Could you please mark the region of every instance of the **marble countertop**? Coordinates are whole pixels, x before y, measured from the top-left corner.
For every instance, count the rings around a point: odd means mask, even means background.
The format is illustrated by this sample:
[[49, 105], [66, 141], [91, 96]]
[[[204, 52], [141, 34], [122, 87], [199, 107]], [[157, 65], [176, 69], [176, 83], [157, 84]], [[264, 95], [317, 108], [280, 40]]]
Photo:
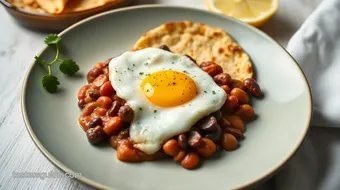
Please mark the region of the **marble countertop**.
[[[3, 7], [0, 7], [0, 64], [1, 68], [0, 73], [0, 170], [0, 189], [92, 189], [77, 181], [67, 178], [48, 179], [30, 178], [14, 178], [12, 173], [19, 172], [48, 172], [53, 171], [61, 173], [43, 155], [34, 144], [25, 128], [21, 113], [20, 101], [21, 89], [24, 76], [35, 54], [39, 52], [44, 45], [42, 40], [47, 34], [32, 31], [18, 26], [5, 10]], [[285, 47], [291, 37], [304, 21], [322, 0], [281, 0], [279, 11], [268, 23], [260, 28], [262, 30], [271, 36]], [[188, 6], [196, 7], [205, 9], [203, 0], [186, 0], [184, 4], [182, 0], [138, 0], [137, 3], [157, 3]]]

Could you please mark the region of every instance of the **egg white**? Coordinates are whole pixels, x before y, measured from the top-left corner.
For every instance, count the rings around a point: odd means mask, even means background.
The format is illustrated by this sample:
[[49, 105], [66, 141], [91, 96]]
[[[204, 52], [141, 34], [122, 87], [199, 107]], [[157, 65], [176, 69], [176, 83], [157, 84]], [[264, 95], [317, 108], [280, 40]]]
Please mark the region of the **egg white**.
[[[162, 146], [165, 141], [177, 135], [187, 131], [198, 121], [205, 116], [220, 109], [226, 100], [226, 94], [223, 89], [218, 86], [209, 75], [198, 67], [195, 63], [185, 56], [169, 52], [156, 48], [148, 48], [134, 52], [126, 52], [110, 61], [109, 68], [109, 76], [112, 86], [116, 91], [118, 96], [126, 100], [128, 105], [134, 110], [134, 119], [130, 127], [130, 137], [136, 144], [133, 146], [148, 154], [152, 154], [158, 151]], [[140, 86], [141, 83], [148, 75], [162, 70], [171, 70], [184, 73], [192, 78], [196, 82], [199, 92], [195, 98], [191, 101], [179, 106], [167, 108], [163, 108], [153, 104], [144, 96]]]

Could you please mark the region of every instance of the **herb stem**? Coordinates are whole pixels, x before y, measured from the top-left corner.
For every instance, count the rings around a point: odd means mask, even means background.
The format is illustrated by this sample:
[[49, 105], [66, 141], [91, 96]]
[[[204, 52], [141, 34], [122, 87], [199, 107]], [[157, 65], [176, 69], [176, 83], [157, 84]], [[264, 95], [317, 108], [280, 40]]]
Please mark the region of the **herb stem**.
[[49, 63], [47, 66], [49, 75], [53, 74], [51, 72], [51, 65]]
[[56, 44], [56, 55], [53, 61], [48, 64], [50, 70], [50, 66], [56, 62], [58, 61], [59, 53], [59, 46], [60, 45]]

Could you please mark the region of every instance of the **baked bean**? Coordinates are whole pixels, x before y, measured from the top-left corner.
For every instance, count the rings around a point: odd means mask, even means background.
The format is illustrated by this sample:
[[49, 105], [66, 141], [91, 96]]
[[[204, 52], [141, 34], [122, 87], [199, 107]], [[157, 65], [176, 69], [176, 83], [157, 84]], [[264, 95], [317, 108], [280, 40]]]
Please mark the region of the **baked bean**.
[[139, 160], [138, 154], [137, 153], [133, 147], [131, 143], [130, 144], [128, 140], [125, 140], [117, 146], [117, 159], [124, 162], [138, 162]]
[[195, 124], [195, 127], [200, 130], [206, 133], [213, 133], [217, 131], [219, 126], [218, 126], [216, 118], [212, 116], [209, 116], [205, 117]]
[[100, 95], [105, 96], [111, 96], [116, 93], [115, 92], [115, 91], [112, 86], [110, 81], [108, 81], [104, 83], [100, 88]]
[[232, 112], [238, 107], [239, 103], [238, 98], [232, 95], [228, 97], [224, 105], [223, 106], [223, 111], [226, 112]]
[[133, 120], [134, 116], [134, 112], [130, 106], [126, 105], [122, 106], [121, 106], [118, 112], [118, 116], [121, 118], [122, 122], [129, 123]]
[[116, 95], [114, 95], [111, 97], [112, 101], [118, 101], [122, 104], [120, 105], [123, 105], [127, 102], [125, 100]]
[[238, 142], [236, 138], [236, 137], [229, 133], [224, 133], [222, 136], [221, 142], [223, 149], [227, 151], [231, 151], [237, 149], [238, 147]]
[[102, 108], [109, 109], [111, 107], [112, 103], [112, 102], [111, 98], [110, 98], [106, 96], [102, 96], [98, 98], [96, 102], [98, 106]]
[[111, 147], [115, 149], [117, 149], [118, 145], [119, 147], [120, 141], [122, 139], [117, 139], [119, 138], [115, 135], [113, 135], [112, 137], [111, 135], [109, 142]]
[[221, 118], [222, 120], [222, 114], [220, 110], [217, 111], [212, 113], [211, 116], [215, 117], [215, 118], [218, 122]]
[[193, 169], [197, 167], [199, 163], [199, 157], [197, 153], [193, 151], [191, 152], [189, 152], [184, 158], [181, 162], [181, 166], [187, 169]]
[[93, 100], [97, 100], [100, 96], [100, 92], [98, 90], [94, 89], [89, 89], [88, 92], [89, 97]]
[[212, 77], [214, 77], [214, 76], [223, 72], [223, 70], [221, 66], [216, 64], [216, 63], [209, 61], [207, 62], [203, 62], [200, 64], [200, 68], [206, 72]]
[[93, 102], [93, 99], [91, 97], [87, 96], [88, 97], [84, 97], [86, 98], [84, 99], [86, 104], [91, 103], [89, 102]]
[[101, 75], [97, 77], [92, 83], [92, 88], [97, 89], [99, 89], [104, 83], [108, 81], [108, 77], [105, 75]]
[[97, 106], [97, 103], [95, 102], [90, 102], [92, 103], [88, 103], [84, 108], [81, 114], [81, 116], [88, 116], [92, 114], [94, 110]]
[[254, 117], [254, 110], [251, 106], [247, 104], [243, 104], [243, 106], [242, 104], [236, 112], [235, 115], [239, 116], [242, 120], [246, 120], [249, 121], [253, 119]]
[[231, 82], [231, 76], [229, 74], [225, 73], [222, 73], [215, 75], [213, 78], [217, 85], [218, 84], [220, 86], [225, 85], [229, 85]]
[[102, 127], [100, 126], [96, 126], [95, 128], [91, 128], [86, 131], [86, 135], [88, 139], [88, 141], [92, 144], [98, 144], [104, 141], [105, 139], [105, 134]]
[[99, 75], [103, 74], [103, 70], [99, 68], [94, 68], [90, 70], [87, 75], [87, 79], [88, 83], [92, 83]]
[[186, 54], [185, 56], [187, 57], [196, 64], [197, 63], [196, 60], [189, 55]]
[[98, 107], [98, 108], [95, 109], [95, 113], [97, 117], [100, 117], [106, 115], [107, 111], [107, 109]]
[[90, 86], [91, 85], [84, 85], [84, 86], [80, 88], [78, 92], [78, 97], [77, 95], [78, 99], [79, 100], [84, 99], [86, 97], [86, 93]]
[[219, 86], [227, 93], [225, 94], [230, 94], [230, 90], [229, 86], [225, 85], [221, 85], [223, 86]]
[[248, 78], [244, 80], [243, 83], [245, 87], [249, 93], [256, 97], [262, 97], [263, 94], [260, 87], [257, 82], [253, 79], [252, 78]]
[[119, 117], [111, 117], [108, 121], [104, 122], [104, 128], [103, 128], [105, 133], [108, 135], [112, 135], [120, 130], [123, 125], [123, 124], [120, 119]]
[[111, 119], [113, 117], [106, 116], [102, 116], [104, 117], [101, 117], [103, 123], [105, 123]]
[[186, 156], [186, 152], [184, 150], [180, 150], [180, 151], [174, 158], [175, 161], [177, 162], [181, 162], [184, 158]]
[[188, 140], [188, 144], [192, 147], [196, 147], [200, 145], [202, 142], [202, 137], [200, 133], [198, 131], [192, 130], [190, 133]]
[[197, 151], [201, 156], [208, 157], [212, 155], [216, 152], [216, 145], [212, 140], [207, 138], [203, 138], [202, 141], [202, 143], [197, 147], [196, 148]]
[[180, 147], [177, 140], [173, 139], [168, 140], [165, 144], [164, 142], [163, 149], [164, 153], [170, 156], [175, 157], [180, 151]]
[[81, 110], [82, 109], [85, 107], [86, 103], [84, 99], [80, 99], [78, 102], [78, 106]]
[[158, 48], [169, 52], [171, 52], [171, 51], [168, 46], [164, 45], [162, 45]]
[[155, 158], [160, 158], [162, 155], [165, 159], [166, 155], [159, 152], [157, 152], [154, 154], [149, 155], [137, 149], [134, 150], [136, 151], [139, 158], [139, 161], [152, 161], [157, 159]]
[[112, 103], [112, 107], [108, 110], [108, 116], [117, 116], [118, 114], [118, 112], [121, 106], [122, 106], [121, 102], [120, 102], [116, 100]]
[[236, 128], [228, 127], [226, 129], [225, 127], [225, 132], [229, 133], [233, 135], [239, 140], [245, 139], [244, 138], [244, 136], [241, 130]]
[[231, 124], [227, 119], [223, 118], [219, 121], [219, 125], [224, 128], [226, 127], [230, 127], [231, 125]]
[[109, 70], [108, 66], [107, 68], [106, 66], [103, 70], [104, 74], [107, 74], [108, 76]]
[[94, 118], [90, 121], [92, 122], [89, 122], [88, 126], [89, 128], [93, 128], [97, 126], [102, 126], [102, 122], [101, 118]]
[[84, 131], [86, 132], [89, 128], [88, 124], [90, 123], [88, 122], [91, 122], [93, 118], [92, 116], [80, 116], [78, 120], [80, 125], [83, 130]]
[[180, 148], [185, 149], [189, 148], [188, 147], [188, 139], [186, 135], [184, 134], [180, 134], [178, 137], [178, 143], [180, 147]]
[[245, 131], [245, 126], [244, 122], [239, 118], [241, 117], [235, 116], [226, 116], [226, 119], [230, 122], [232, 127], [239, 129], [244, 133]]
[[232, 90], [230, 94], [231, 94], [231, 95], [236, 97], [241, 104], [245, 104], [249, 102], [249, 97], [247, 93], [243, 90], [239, 88], [235, 88], [233, 89]]
[[129, 137], [129, 129], [122, 129], [119, 133], [118, 135], [111, 136], [110, 139], [110, 145], [115, 149], [117, 149], [118, 144], [119, 144], [123, 141]]
[[241, 88], [239, 89], [245, 90], [245, 87], [242, 81], [234, 79], [232, 79], [232, 81], [229, 87], [232, 89], [237, 88]]
[[217, 123], [218, 128], [217, 126], [217, 131], [216, 131], [212, 133], [206, 134], [205, 137], [210, 139], [215, 142], [218, 141], [219, 137], [220, 139], [221, 132], [221, 128]]
[[108, 66], [108, 65], [113, 58], [114, 57], [107, 59], [104, 64], [107, 66]]
[[99, 62], [95, 64], [94, 67], [94, 68], [105, 69], [103, 68], [107, 67], [108, 64], [107, 63]]

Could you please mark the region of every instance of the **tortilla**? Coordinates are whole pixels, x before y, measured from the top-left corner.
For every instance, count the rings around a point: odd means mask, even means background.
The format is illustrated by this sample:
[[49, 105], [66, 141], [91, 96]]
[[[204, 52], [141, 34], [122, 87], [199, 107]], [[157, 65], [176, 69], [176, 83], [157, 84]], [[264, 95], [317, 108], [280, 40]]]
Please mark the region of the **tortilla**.
[[16, 7], [21, 8], [32, 11], [37, 12], [56, 14], [65, 13], [75, 12], [87, 10], [95, 8], [111, 3], [116, 5], [120, 5], [122, 3], [128, 0], [8, 0], [8, 2], [12, 4]]
[[64, 9], [66, 5], [67, 1], [68, 0], [35, 0], [41, 8], [45, 10], [47, 12], [52, 14], [56, 14], [61, 13]]
[[192, 57], [200, 64], [201, 62], [212, 61], [222, 66], [224, 72], [229, 73], [232, 78], [243, 81], [244, 79], [253, 77], [253, 69], [249, 57], [245, 51], [235, 42], [233, 40], [229, 34], [221, 29], [212, 27], [201, 23], [194, 23], [190, 21], [185, 21], [181, 22], [174, 22], [166, 23], [149, 31], [134, 44], [132, 51], [143, 49], [149, 47], [158, 47], [161, 45], [167, 45], [172, 52], [184, 55], [186, 54]]
[[64, 11], [65, 13], [70, 12], [75, 12], [87, 10], [102, 6], [109, 3], [114, 2], [120, 3], [124, 0], [71, 0], [67, 5]]
[[34, 1], [36, 0], [8, 0], [8, 2], [15, 6], [15, 7], [24, 9], [30, 11], [42, 13], [43, 13], [47, 12], [45, 11], [39, 7], [39, 5]]

